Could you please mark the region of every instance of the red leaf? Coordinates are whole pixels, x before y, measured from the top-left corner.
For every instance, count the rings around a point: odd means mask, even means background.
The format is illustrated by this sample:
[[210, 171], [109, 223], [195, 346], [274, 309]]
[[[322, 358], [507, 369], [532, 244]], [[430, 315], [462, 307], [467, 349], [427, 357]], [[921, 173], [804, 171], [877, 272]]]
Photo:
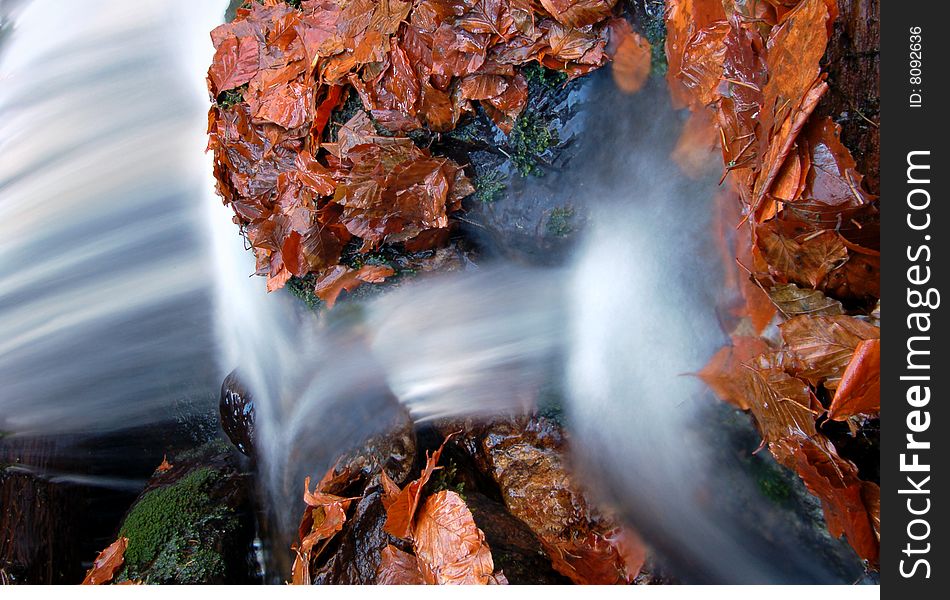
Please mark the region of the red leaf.
[[257, 74], [259, 67], [259, 53], [257, 41], [253, 38], [248, 36], [228, 37], [217, 47], [209, 73], [212, 84], [212, 93], [216, 96], [224, 91], [229, 90], [247, 83]]

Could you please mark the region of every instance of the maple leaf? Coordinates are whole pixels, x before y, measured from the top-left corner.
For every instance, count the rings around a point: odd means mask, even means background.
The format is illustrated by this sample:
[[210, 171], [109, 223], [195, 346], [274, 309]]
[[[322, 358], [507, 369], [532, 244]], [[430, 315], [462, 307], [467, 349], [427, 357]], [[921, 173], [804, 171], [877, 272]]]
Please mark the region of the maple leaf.
[[127, 547], [128, 542], [128, 538], [124, 537], [120, 537], [97, 556], [91, 568], [87, 573], [82, 583], [84, 585], [99, 585], [109, 583], [124, 562], [124, 553]]

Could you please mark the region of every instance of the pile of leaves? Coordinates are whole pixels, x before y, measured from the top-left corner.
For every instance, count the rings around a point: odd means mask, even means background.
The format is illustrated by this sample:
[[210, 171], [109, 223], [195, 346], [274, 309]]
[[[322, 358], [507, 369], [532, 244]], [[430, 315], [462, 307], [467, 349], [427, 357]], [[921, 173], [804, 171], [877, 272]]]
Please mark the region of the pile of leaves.
[[[836, 537], [844, 534], [858, 555], [876, 567], [879, 553], [879, 486], [862, 478], [855, 463], [843, 457], [827, 432], [835, 421], [847, 422], [853, 434], [880, 412], [879, 369], [880, 352], [879, 223], [877, 200], [863, 185], [852, 156], [839, 139], [839, 126], [814, 112], [828, 85], [820, 65], [837, 13], [836, 0], [769, 0], [758, 2], [707, 0], [669, 0], [666, 11], [668, 80], [674, 101], [693, 110], [692, 122], [705, 123], [719, 142], [731, 190], [722, 206], [723, 231], [736, 231], [729, 262], [743, 298], [736, 314], [744, 318], [734, 332], [732, 346], [722, 350], [700, 374], [719, 396], [753, 415], [766, 445], [780, 463], [798, 472], [808, 489], [821, 500], [829, 530]], [[779, 338], [769, 326], [777, 322]]]
[[[391, 544], [382, 549], [377, 575], [377, 584], [507, 584], [502, 572], [495, 573], [490, 549], [465, 502], [457, 492], [445, 490], [429, 495], [423, 503], [423, 489], [436, 469], [445, 443], [428, 457], [419, 477], [401, 488], [381, 469], [382, 501], [386, 511], [384, 531], [392, 537], [393, 542], [407, 549]], [[333, 493], [348, 486], [352, 476], [347, 468], [339, 472], [332, 467], [313, 491], [309, 490], [309, 477], [305, 484], [304, 500], [307, 505], [299, 529], [300, 541], [294, 548], [296, 558], [293, 568], [293, 583], [299, 585], [311, 584], [310, 567], [344, 525], [350, 505], [356, 498], [344, 498]]]
[[[347, 247], [366, 253], [388, 244], [414, 251], [436, 247], [447, 239], [451, 215], [474, 189], [460, 164], [417, 145], [409, 135], [422, 128], [437, 133], [452, 130], [465, 115], [481, 109], [505, 133], [511, 132], [528, 99], [528, 86], [519, 68], [532, 61], [576, 77], [605, 65], [610, 54], [620, 57], [618, 77], [634, 90], [649, 72], [649, 45], [614, 14], [616, 0], [305, 0], [294, 5], [278, 0], [262, 0], [238, 9], [236, 19], [211, 32], [216, 51], [207, 77], [214, 103], [209, 114], [209, 149], [213, 151], [217, 189], [256, 255], [257, 273], [267, 277], [267, 290], [279, 289], [292, 277], [315, 276], [315, 293], [331, 305], [339, 293], [367, 282], [381, 282], [394, 273], [390, 269], [368, 266], [355, 269], [340, 262]], [[357, 94], [362, 106], [343, 123], [336, 122], [350, 94]]]

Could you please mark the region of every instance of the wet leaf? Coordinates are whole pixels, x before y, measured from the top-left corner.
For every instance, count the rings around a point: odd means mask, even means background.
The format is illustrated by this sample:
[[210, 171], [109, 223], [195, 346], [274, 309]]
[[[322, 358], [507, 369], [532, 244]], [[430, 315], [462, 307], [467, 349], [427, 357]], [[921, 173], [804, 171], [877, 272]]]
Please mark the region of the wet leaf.
[[364, 283], [379, 283], [396, 272], [389, 266], [365, 265], [358, 270], [338, 265], [329, 270], [327, 274], [318, 279], [315, 285], [314, 292], [322, 300], [327, 303], [328, 308], [332, 308], [339, 296], [344, 291], [351, 292]]
[[794, 284], [784, 284], [772, 288], [769, 292], [770, 298], [786, 317], [793, 317], [799, 315], [840, 315], [844, 312], [841, 303], [826, 296], [818, 290], [800, 288]]
[[[646, 38], [632, 30], [626, 20], [616, 18], [611, 24], [611, 38], [610, 43], [613, 48], [608, 53], [612, 59], [611, 68], [613, 79], [618, 88], [625, 93], [633, 94], [639, 91], [646, 82], [651, 70], [651, 60], [652, 56], [650, 44]], [[613, 25], [619, 22], [620, 25]]]
[[842, 376], [859, 344], [864, 340], [879, 339], [880, 329], [866, 322], [851, 316], [807, 316], [803, 315], [792, 318], [779, 326], [787, 348], [797, 358], [801, 366], [795, 370], [796, 374], [814, 385], [825, 383], [826, 387], [833, 388], [837, 386], [837, 382]]
[[876, 414], [880, 412], [880, 339], [870, 339], [859, 342], [840, 381], [829, 409], [829, 418], [833, 420], [845, 420], [851, 416], [859, 414]]
[[796, 469], [810, 492], [821, 499], [826, 521], [830, 532], [836, 538], [844, 534], [859, 556], [876, 566], [879, 556], [879, 540], [877, 530], [879, 526], [879, 504], [880, 490], [876, 484], [860, 481], [855, 464], [841, 458], [829, 441], [802, 440], [794, 453]]
[[493, 563], [490, 550], [480, 529], [476, 526], [471, 513], [460, 496], [453, 491], [441, 491], [429, 497], [420, 510], [412, 534], [413, 544], [423, 580], [429, 584], [487, 584], [493, 573]]
[[92, 567], [87, 573], [82, 583], [84, 585], [98, 585], [110, 583], [115, 574], [124, 562], [124, 555], [128, 542], [128, 538], [121, 537], [100, 553], [94, 561]]
[[173, 465], [167, 461], [167, 456], [163, 456], [163, 460], [161, 464], [155, 468], [156, 472], [163, 473], [172, 469]]
[[391, 545], [389, 545], [381, 551], [379, 567], [377, 571], [377, 585], [420, 585], [425, 583], [422, 578], [416, 557]]
[[[351, 475], [347, 469], [338, 474], [333, 466], [317, 484], [311, 493], [310, 488], [310, 477], [305, 478], [303, 499], [307, 506], [302, 517], [298, 533], [299, 543], [292, 548], [296, 555], [292, 570], [292, 584], [297, 585], [307, 585], [311, 584], [310, 571], [311, 561], [318, 557], [328, 541], [341, 530], [346, 521], [346, 512], [353, 498], [345, 498], [332, 493], [341, 490], [350, 482]], [[323, 545], [317, 547], [318, 542]]]
[[257, 41], [249, 36], [229, 37], [217, 45], [209, 75], [212, 87], [211, 91], [216, 96], [224, 91], [232, 89], [247, 83], [257, 74], [259, 67], [259, 53]]
[[452, 436], [448, 436], [437, 450], [428, 456], [420, 477], [406, 485], [403, 489], [395, 493], [391, 485], [382, 499], [387, 512], [387, 516], [384, 531], [398, 538], [410, 538], [414, 529], [414, 520], [416, 511], [418, 507], [423, 488], [435, 471], [445, 445]]

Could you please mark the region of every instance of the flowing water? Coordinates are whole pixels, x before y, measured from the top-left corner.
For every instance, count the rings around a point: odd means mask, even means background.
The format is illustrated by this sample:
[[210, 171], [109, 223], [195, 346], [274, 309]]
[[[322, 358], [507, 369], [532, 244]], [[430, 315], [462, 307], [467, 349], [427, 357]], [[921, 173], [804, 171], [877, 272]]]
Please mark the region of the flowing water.
[[[552, 175], [545, 189], [558, 189], [585, 215], [590, 222], [574, 257], [558, 268], [495, 263], [402, 286], [376, 299], [340, 306], [328, 315], [314, 317], [285, 293], [267, 295], [227, 211], [213, 193], [209, 158], [202, 154], [206, 96], [202, 75], [212, 55], [207, 33], [222, 16], [224, 3], [115, 2], [59, 3], [38, 1], [23, 8], [0, 69], [0, 349], [0, 432], [87, 441], [134, 428], [155, 428], [208, 411], [223, 374], [237, 366], [255, 397], [262, 490], [275, 512], [278, 550], [293, 527], [303, 474], [321, 475], [339, 451], [386, 427], [395, 413], [394, 396], [420, 421], [456, 415], [488, 416], [530, 408], [540, 388], [560, 388], [574, 447], [592, 488], [637, 526], [681, 578], [701, 581], [824, 581], [840, 577], [797, 551], [797, 540], [748, 526], [749, 514], [772, 514], [749, 499], [739, 510], [730, 498], [754, 496], [731, 467], [712, 460], [718, 440], [706, 423], [714, 402], [693, 374], [724, 341], [717, 310], [723, 299], [710, 218], [715, 179], [686, 179], [668, 160], [681, 123], [659, 81], [634, 98], [618, 94], [607, 76], [594, 78], [588, 131], [571, 169]], [[114, 486], [121, 474], [98, 473], [97, 485]], [[108, 448], [101, 444], [86, 459], [109, 461]], [[88, 477], [88, 471], [72, 462], [72, 477]], [[61, 442], [52, 452], [68, 455], [70, 445]]]

